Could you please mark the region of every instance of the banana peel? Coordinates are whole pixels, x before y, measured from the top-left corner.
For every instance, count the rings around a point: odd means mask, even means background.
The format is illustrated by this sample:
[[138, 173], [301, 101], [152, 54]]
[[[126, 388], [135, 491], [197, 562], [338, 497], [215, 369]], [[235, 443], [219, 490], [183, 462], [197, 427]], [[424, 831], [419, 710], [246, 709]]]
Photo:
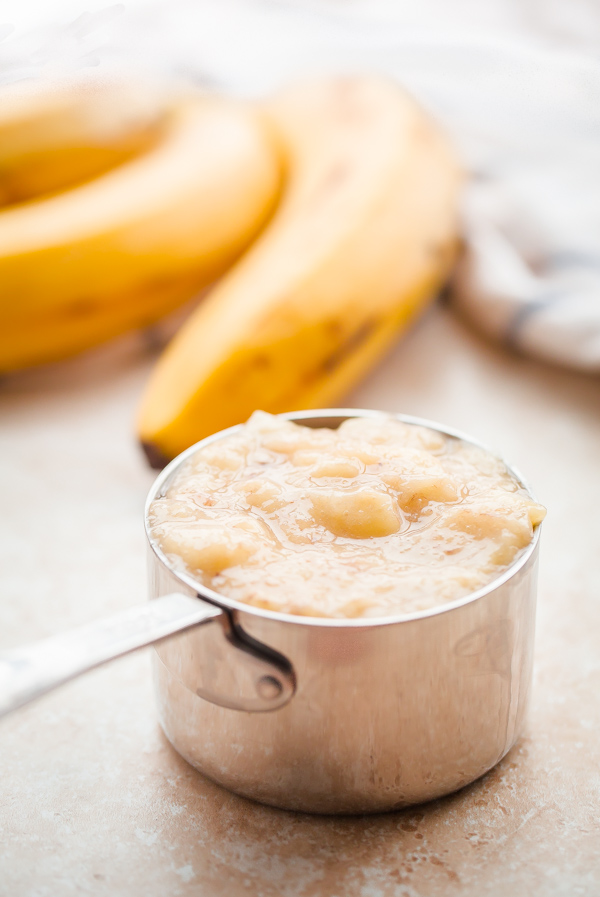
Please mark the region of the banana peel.
[[457, 199], [462, 175], [446, 139], [418, 105], [395, 84], [382, 79], [357, 77], [301, 84], [283, 92], [262, 109], [280, 149], [288, 180], [279, 207], [259, 239], [186, 322], [160, 358], [144, 393], [138, 417], [138, 435], [152, 466], [159, 467], [193, 443], [214, 432], [243, 421], [258, 407], [272, 413], [330, 405], [357, 383], [436, 294], [450, 271], [458, 246]]
[[4, 323], [0, 328], [0, 368], [7, 372], [19, 370], [59, 361], [77, 355], [131, 331], [147, 329], [185, 303], [196, 291], [197, 281], [194, 277], [187, 279], [178, 279], [172, 283], [157, 284], [150, 288], [145, 284], [137, 293], [131, 291], [120, 297], [111, 297], [115, 301], [103, 307], [85, 303], [84, 299], [78, 307], [74, 305], [62, 311], [33, 316], [25, 325], [22, 321]]
[[236, 102], [207, 99], [188, 100], [173, 106], [165, 120], [161, 138], [146, 151], [81, 186], [44, 198], [0, 209], [0, 365], [3, 372], [64, 358], [127, 330], [147, 325], [187, 300], [229, 268], [264, 225], [276, 204], [281, 180], [280, 162], [267, 129], [255, 112]]
[[165, 93], [154, 84], [127, 82], [114, 79], [67, 78], [56, 80], [20, 81], [0, 88], [0, 206], [23, 202], [69, 188], [101, 174], [150, 147], [160, 137], [165, 108]]

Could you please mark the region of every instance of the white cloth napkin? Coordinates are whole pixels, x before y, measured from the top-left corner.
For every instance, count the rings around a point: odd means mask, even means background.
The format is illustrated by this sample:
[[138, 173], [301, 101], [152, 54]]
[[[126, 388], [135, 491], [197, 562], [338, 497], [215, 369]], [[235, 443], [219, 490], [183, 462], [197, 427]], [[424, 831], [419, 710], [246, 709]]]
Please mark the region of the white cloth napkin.
[[[18, 41], [13, 44], [13, 77], [20, 61], [29, 75], [32, 64], [43, 67], [59, 55], [77, 65], [124, 63], [171, 71], [203, 83], [245, 94], [260, 94], [285, 80], [311, 72], [376, 70], [396, 78], [439, 118], [454, 139], [469, 174], [462, 215], [466, 250], [454, 283], [453, 303], [481, 329], [516, 350], [588, 372], [600, 372], [600, 55], [589, 46], [576, 51], [538, 39], [535, 25], [536, 3], [520, 0], [519, 5], [496, 0], [485, 6], [501, 37], [482, 27], [477, 34], [451, 25], [450, 5], [441, 0], [427, 0], [418, 29], [407, 16], [408, 2], [296, 2], [281, 0], [180, 0], [147, 3], [140, 0], [120, 18], [113, 7], [88, 14], [41, 47], [28, 59], [18, 60]], [[579, 16], [580, 45], [586, 31], [600, 36], [600, 9], [594, 1], [570, 0], [569, 9]], [[456, 0], [451, 9], [469, 12], [466, 0]], [[523, 10], [529, 13], [528, 30], [522, 27]]]

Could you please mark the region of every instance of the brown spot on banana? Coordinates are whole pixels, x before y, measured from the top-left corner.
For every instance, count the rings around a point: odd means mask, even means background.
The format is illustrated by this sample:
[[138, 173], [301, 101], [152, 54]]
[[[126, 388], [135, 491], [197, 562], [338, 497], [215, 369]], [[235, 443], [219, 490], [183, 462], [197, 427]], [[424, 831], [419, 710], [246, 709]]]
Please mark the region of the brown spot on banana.
[[267, 369], [271, 367], [271, 360], [267, 354], [263, 353], [260, 353], [253, 357], [252, 362], [252, 367], [260, 369]]
[[330, 373], [337, 368], [348, 355], [366, 341], [374, 330], [377, 325], [377, 319], [372, 319], [365, 322], [346, 339], [332, 354], [325, 358], [320, 366], [320, 370]]

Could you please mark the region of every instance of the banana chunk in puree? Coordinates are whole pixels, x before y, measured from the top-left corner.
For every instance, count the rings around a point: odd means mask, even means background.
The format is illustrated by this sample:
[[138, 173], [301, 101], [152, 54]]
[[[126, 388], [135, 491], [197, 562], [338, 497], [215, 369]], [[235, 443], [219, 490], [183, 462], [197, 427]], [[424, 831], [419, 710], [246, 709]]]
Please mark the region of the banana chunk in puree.
[[384, 418], [351, 418], [335, 430], [303, 426], [257, 411], [237, 433], [199, 449], [181, 466], [163, 494], [150, 507], [151, 536], [176, 568], [186, 572], [203, 584], [234, 600], [281, 612], [315, 617], [384, 617], [417, 612], [461, 598], [493, 581], [522, 554], [546, 514], [495, 455], [431, 429]]

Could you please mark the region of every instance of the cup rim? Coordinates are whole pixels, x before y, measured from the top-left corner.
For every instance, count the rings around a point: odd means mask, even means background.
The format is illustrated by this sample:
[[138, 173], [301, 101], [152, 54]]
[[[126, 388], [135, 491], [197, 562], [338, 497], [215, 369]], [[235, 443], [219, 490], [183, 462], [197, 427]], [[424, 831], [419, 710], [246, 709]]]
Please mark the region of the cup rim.
[[[535, 526], [532, 540], [520, 555], [504, 572], [481, 588], [454, 601], [411, 613], [380, 617], [339, 618], [335, 617], [313, 617], [273, 611], [231, 599], [205, 586], [185, 571], [176, 569], [152, 537], [149, 524], [149, 511], [151, 503], [159, 496], [169, 480], [185, 461], [202, 447], [225, 438], [241, 429], [245, 424], [237, 424], [204, 438], [179, 454], [157, 476], [147, 496], [144, 511], [144, 527], [150, 549], [156, 557], [176, 579], [195, 591], [198, 597], [229, 610], [245, 613], [275, 621], [310, 627], [354, 629], [413, 622], [447, 613], [484, 598], [510, 580], [526, 565], [538, 546], [542, 524]], [[325, 421], [339, 418], [341, 423], [346, 419], [355, 417], [391, 419], [414, 425], [424, 426], [482, 449], [503, 462], [509, 472], [535, 501], [535, 496], [520, 471], [487, 445], [457, 429], [421, 417], [379, 410], [354, 408], [325, 408], [286, 412], [274, 415], [283, 420], [301, 423], [308, 420]]]

